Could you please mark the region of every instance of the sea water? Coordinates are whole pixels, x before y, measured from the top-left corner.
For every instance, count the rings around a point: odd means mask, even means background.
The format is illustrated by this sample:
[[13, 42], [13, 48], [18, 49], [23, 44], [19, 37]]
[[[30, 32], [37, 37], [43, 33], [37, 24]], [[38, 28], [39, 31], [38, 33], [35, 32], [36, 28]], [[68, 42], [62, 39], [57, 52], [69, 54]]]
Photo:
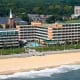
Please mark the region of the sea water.
[[26, 71], [24, 72], [20, 72], [9, 75], [0, 75], [0, 80], [80, 80], [80, 65], [61, 65], [61, 66], [54, 68], [47, 68], [43, 70], [37, 71], [33, 71], [35, 70], [27, 72]]

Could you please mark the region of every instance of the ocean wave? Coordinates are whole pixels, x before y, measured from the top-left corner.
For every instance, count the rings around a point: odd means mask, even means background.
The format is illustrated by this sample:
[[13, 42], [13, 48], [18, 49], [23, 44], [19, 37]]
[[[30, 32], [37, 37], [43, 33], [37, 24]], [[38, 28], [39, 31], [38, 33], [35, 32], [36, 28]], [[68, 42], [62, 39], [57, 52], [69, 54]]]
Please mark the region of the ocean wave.
[[55, 74], [63, 73], [68, 72], [73, 70], [77, 70], [80, 69], [80, 65], [61, 65], [61, 66], [54, 68], [47, 68], [43, 70], [38, 71], [34, 71], [33, 69], [33, 71], [25, 72], [20, 72], [9, 75], [0, 75], [0, 80], [3, 80], [11, 78], [32, 78], [45, 77], [49, 77]]

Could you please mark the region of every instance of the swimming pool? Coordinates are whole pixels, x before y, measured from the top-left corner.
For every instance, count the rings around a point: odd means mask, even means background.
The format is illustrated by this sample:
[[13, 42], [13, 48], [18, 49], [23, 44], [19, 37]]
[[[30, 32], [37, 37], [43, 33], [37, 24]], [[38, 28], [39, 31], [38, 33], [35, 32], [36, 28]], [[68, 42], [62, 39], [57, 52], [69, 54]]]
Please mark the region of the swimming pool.
[[35, 42], [31, 42], [29, 45], [29, 47], [34, 48], [35, 47], [39, 47], [41, 45], [39, 43]]

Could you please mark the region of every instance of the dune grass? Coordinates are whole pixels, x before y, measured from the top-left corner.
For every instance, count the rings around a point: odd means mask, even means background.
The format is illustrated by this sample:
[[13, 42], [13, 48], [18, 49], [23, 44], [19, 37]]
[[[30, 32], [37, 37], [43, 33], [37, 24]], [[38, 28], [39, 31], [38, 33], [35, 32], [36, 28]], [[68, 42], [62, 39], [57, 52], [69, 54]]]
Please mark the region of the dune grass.
[[24, 48], [12, 48], [14, 49], [11, 48], [9, 49], [0, 49], [0, 55], [6, 55], [15, 54], [19, 54], [24, 52], [25, 51]]
[[40, 52], [45, 51], [54, 51], [62, 50], [66, 49], [64, 50], [76, 49], [80, 49], [80, 44], [68, 44], [70, 45], [66, 44], [68, 45], [51, 45], [40, 47], [35, 48], [35, 50]]

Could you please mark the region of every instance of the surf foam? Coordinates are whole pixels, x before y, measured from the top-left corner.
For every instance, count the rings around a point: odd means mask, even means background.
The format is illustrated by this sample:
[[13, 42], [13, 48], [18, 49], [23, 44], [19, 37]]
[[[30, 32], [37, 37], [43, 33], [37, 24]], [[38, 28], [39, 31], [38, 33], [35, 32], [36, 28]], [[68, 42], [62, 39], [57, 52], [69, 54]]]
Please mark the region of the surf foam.
[[54, 68], [47, 68], [43, 70], [37, 71], [31, 70], [33, 71], [25, 72], [20, 72], [9, 75], [0, 75], [0, 80], [2, 80], [3, 78], [3, 80], [11, 78], [32, 78], [45, 77], [50, 77], [52, 75], [62, 73], [68, 72], [73, 70], [77, 70], [80, 69], [80, 65], [61, 65], [61, 66]]

